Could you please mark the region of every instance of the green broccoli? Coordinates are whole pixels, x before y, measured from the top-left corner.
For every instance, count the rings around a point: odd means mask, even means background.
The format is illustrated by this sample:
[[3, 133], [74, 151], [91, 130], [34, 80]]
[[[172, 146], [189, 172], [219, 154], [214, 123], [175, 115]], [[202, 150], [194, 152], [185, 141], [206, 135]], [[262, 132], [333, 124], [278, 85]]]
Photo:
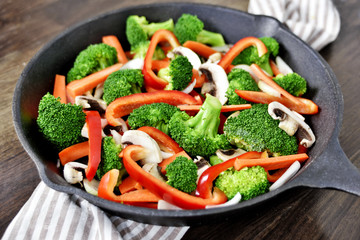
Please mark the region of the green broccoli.
[[132, 15], [127, 18], [126, 25], [126, 35], [131, 47], [132, 48], [139, 44], [140, 43], [149, 39], [157, 30], [164, 29], [168, 30], [173, 31], [174, 27], [174, 24], [172, 19], [167, 20], [167, 21], [155, 23], [149, 23], [145, 16]]
[[224, 46], [225, 42], [222, 34], [209, 31], [202, 29], [204, 28], [204, 24], [197, 16], [185, 13], [178, 19], [175, 25], [174, 29], [174, 33], [178, 39], [181, 44], [182, 44], [189, 40], [211, 45], [212, 46]]
[[227, 104], [230, 105], [244, 104], [248, 103], [247, 101], [241, 98], [236, 94], [235, 90], [261, 91], [260, 90], [257, 84], [248, 72], [242, 69], [234, 68], [228, 75], [229, 86], [226, 93], [226, 98], [227, 96], [228, 100]]
[[274, 38], [270, 37], [261, 37], [263, 38], [258, 38], [265, 44], [266, 48], [267, 46], [268, 52], [261, 57], [259, 57], [258, 51], [256, 47], [252, 46], [247, 48], [240, 53], [233, 61], [232, 64], [234, 65], [243, 64], [250, 65], [253, 63], [257, 64], [269, 74], [272, 76], [273, 74], [269, 61], [270, 55], [277, 56], [279, 51], [279, 43]]
[[121, 158], [120, 159], [119, 155], [122, 149], [121, 145], [116, 144], [115, 140], [111, 136], [107, 136], [102, 139], [102, 143], [101, 160], [97, 170], [96, 174], [99, 180], [109, 171], [112, 169], [116, 169], [120, 170], [121, 174], [120, 173], [119, 179], [121, 179], [121, 176], [125, 173]]
[[80, 52], [75, 61], [73, 66], [70, 70], [67, 75], [67, 82], [69, 83], [74, 80], [81, 79], [95, 72], [99, 71], [112, 65], [118, 62], [117, 53], [115, 48], [103, 43], [93, 44], [89, 46], [84, 50]]
[[230, 145], [223, 134], [218, 134], [218, 129], [220, 122], [220, 113], [222, 105], [217, 98], [207, 94], [204, 102], [199, 112], [193, 117], [188, 116], [185, 112], [176, 112], [170, 120], [169, 127], [171, 137], [186, 151], [192, 156], [200, 156], [207, 157], [212, 155], [219, 149], [226, 149], [230, 147]]
[[156, 128], [162, 131], [167, 134], [169, 134], [168, 124], [171, 118], [175, 113], [181, 111], [177, 107], [170, 105], [166, 103], [155, 103], [151, 104], [147, 104], [135, 109], [130, 114], [128, 118], [128, 123], [131, 128], [135, 129], [139, 128], [143, 126], [151, 126]]
[[274, 120], [268, 113], [268, 104], [253, 104], [252, 108], [241, 111], [238, 116], [228, 118], [224, 126], [224, 131], [227, 138], [234, 145], [247, 151], [266, 151], [275, 156], [296, 154], [298, 146], [296, 136], [290, 136], [284, 131], [278, 127], [279, 120]]
[[241, 194], [241, 200], [243, 201], [248, 200], [265, 193], [269, 191], [269, 187], [270, 185], [267, 179], [267, 173], [262, 166], [255, 166], [250, 168], [246, 167], [238, 171], [231, 168], [221, 173], [215, 181], [215, 186], [224, 192], [229, 199], [233, 198], [238, 192]]
[[54, 96], [48, 93], [41, 98], [39, 105], [37, 121], [39, 128], [40, 132], [42, 132], [44, 136], [60, 150], [61, 150], [74, 144], [83, 141], [83, 137], [81, 135], [81, 131], [85, 123], [85, 114], [80, 106], [70, 104], [65, 104], [61, 103], [59, 98], [55, 98]]
[[284, 89], [291, 94], [295, 96], [300, 96], [306, 93], [307, 88], [307, 84], [306, 80], [296, 73], [290, 73], [286, 75], [280, 74], [279, 74], [273, 79], [276, 83]]
[[141, 93], [141, 89], [144, 83], [144, 79], [140, 69], [125, 69], [123, 70], [119, 70], [110, 74], [104, 83], [104, 87], [103, 88], [104, 92], [103, 97], [104, 101], [108, 104], [118, 98], [136, 93]]
[[187, 58], [188, 57], [180, 56], [176, 56], [170, 63], [168, 67], [160, 69], [158, 73], [159, 77], [165, 80], [169, 83], [165, 88], [165, 90], [178, 90], [180, 91], [186, 88], [189, 84], [191, 82], [193, 73], [192, 74], [193, 67], [192, 65]]
[[[144, 59], [146, 55], [150, 42], [151, 41], [144, 41], [142, 42], [141, 42], [137, 45], [136, 46], [131, 48], [131, 54], [134, 54], [133, 58], [139, 58]], [[163, 50], [158, 46], [157, 46], [153, 55], [153, 60], [160, 60], [165, 58], [166, 56]]]
[[188, 193], [192, 192], [196, 189], [197, 185], [197, 176], [198, 178], [197, 171], [198, 169], [195, 163], [190, 159], [184, 156], [178, 156], [178, 157], [166, 167], [166, 171], [167, 183], [171, 186], [181, 191]]

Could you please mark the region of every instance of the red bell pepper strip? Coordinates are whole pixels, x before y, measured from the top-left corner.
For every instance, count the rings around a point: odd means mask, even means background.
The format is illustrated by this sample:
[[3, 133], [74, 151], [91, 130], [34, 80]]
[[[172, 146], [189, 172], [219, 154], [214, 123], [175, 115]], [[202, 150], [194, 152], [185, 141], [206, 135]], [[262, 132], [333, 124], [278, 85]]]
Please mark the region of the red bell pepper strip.
[[86, 114], [86, 121], [88, 129], [89, 140], [88, 141], [89, 145], [89, 149], [88, 166], [85, 172], [86, 174], [86, 178], [90, 181], [93, 179], [96, 173], [99, 164], [101, 160], [101, 152], [102, 136], [101, 119], [100, 115], [98, 111], [87, 111]]
[[190, 49], [199, 55], [206, 58], [209, 58], [212, 54], [219, 53], [219, 52], [208, 46], [202, 43], [194, 41], [187, 41], [182, 45], [185, 47]]
[[278, 74], [282, 74], [281, 73], [276, 64], [271, 58], [270, 61], [269, 59], [271, 69], [273, 72], [274, 76], [277, 76]]
[[115, 118], [119, 118], [129, 114], [135, 109], [145, 104], [157, 103], [162, 102], [172, 105], [176, 106], [182, 104], [197, 104], [198, 102], [195, 98], [187, 94], [180, 91], [172, 90], [161, 90], [152, 92], [144, 93], [138, 93], [118, 98], [109, 104], [106, 110], [105, 116], [109, 124], [115, 126], [122, 124]]
[[132, 205], [132, 203], [151, 202], [157, 202], [161, 199], [146, 189], [140, 189], [128, 192], [118, 196], [118, 195], [114, 194], [114, 188], [118, 182], [119, 170], [117, 169], [113, 169], [109, 171], [101, 178], [98, 189], [98, 196], [101, 198], [112, 201], [128, 204]]
[[236, 159], [241, 158], [257, 158], [261, 157], [262, 152], [258, 152], [252, 151], [254, 152], [248, 152], [241, 155], [235, 158], [230, 159], [219, 164], [212, 166], [204, 171], [200, 177], [198, 183], [195, 195], [202, 198], [206, 199], [210, 197], [211, 197], [211, 191], [213, 187], [213, 181], [217, 178], [219, 174], [228, 169], [234, 166], [234, 163]]
[[156, 128], [149, 126], [144, 126], [137, 129], [146, 133], [157, 142], [161, 150], [167, 152], [173, 153], [175, 154], [182, 151], [184, 150], [181, 148], [177, 142], [176, 142], [169, 136], [160, 130]]
[[308, 159], [308, 155], [305, 153], [300, 153], [302, 154], [298, 154], [282, 156], [277, 157], [265, 158], [252, 159], [248, 158], [249, 159], [241, 158], [237, 158], [234, 163], [234, 167], [237, 171], [245, 167], [261, 166], [262, 167], [266, 170], [275, 170], [277, 169], [289, 167], [296, 161], [302, 162]]
[[279, 97], [274, 96], [263, 92], [253, 91], [235, 90], [236, 93], [242, 98], [248, 101], [255, 103], [259, 103], [268, 104], [275, 101], [281, 103], [290, 109], [295, 111], [301, 114], [317, 114], [319, 110], [317, 105], [312, 101], [308, 99], [304, 98], [297, 97], [297, 99], [301, 101], [303, 104], [299, 105], [295, 103], [287, 98], [283, 96]]
[[160, 42], [167, 41], [173, 49], [174, 48], [180, 46], [180, 44], [175, 35], [170, 31], [162, 29], [155, 32], [151, 39], [144, 61], [144, 65], [142, 71], [144, 78], [145, 85], [147, 85], [153, 88], [158, 89], [164, 89], [168, 83], [168, 82], [163, 79], [158, 77], [154, 72], [152, 68], [152, 60], [156, 47]]
[[83, 157], [88, 156], [89, 152], [89, 145], [88, 141], [83, 142], [79, 143], [70, 146], [64, 149], [58, 154], [61, 164], [64, 166], [66, 163], [74, 161]]
[[236, 43], [233, 46], [223, 57], [218, 64], [219, 65], [225, 70], [229, 67], [236, 56], [240, 54], [243, 50], [251, 46], [256, 46], [258, 50], [259, 56], [260, 57], [267, 53], [267, 49], [263, 42], [259, 39], [255, 37], [246, 37], [242, 39], [241, 39]]
[[281, 87], [270, 77], [266, 75], [260, 67], [256, 64], [251, 64], [250, 68], [259, 79], [263, 81], [268, 85], [281, 94], [285, 97], [292, 101], [296, 104], [301, 105], [303, 105], [303, 103], [296, 97], [292, 95]]
[[143, 186], [150, 191], [164, 200], [181, 208], [186, 209], [204, 209], [208, 205], [215, 205], [224, 203], [228, 200], [225, 194], [217, 188], [215, 188], [210, 198], [205, 199], [193, 196], [183, 192], [174, 188], [162, 181], [153, 176], [149, 173], [142, 169], [136, 162], [138, 160], [144, 157], [144, 148], [140, 146], [136, 145], [127, 146], [122, 152], [123, 162], [125, 167], [130, 176], [140, 183]]

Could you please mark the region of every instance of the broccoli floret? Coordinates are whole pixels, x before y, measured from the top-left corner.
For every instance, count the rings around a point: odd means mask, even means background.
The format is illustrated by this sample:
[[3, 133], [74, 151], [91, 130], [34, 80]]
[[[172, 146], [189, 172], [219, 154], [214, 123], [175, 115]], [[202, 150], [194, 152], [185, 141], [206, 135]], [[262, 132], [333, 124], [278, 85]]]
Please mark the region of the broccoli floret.
[[295, 96], [300, 96], [306, 93], [307, 87], [307, 83], [305, 79], [298, 74], [296, 73], [290, 73], [286, 75], [280, 74], [279, 74], [273, 79], [276, 83], [284, 89], [291, 94]]
[[252, 108], [241, 111], [238, 116], [228, 118], [224, 126], [224, 131], [227, 138], [230, 142], [238, 147], [248, 151], [266, 151], [275, 156], [296, 154], [298, 146], [296, 136], [290, 136], [284, 131], [278, 127], [279, 120], [274, 120], [268, 113], [268, 104], [253, 104]]
[[167, 134], [169, 134], [168, 125], [171, 118], [175, 113], [181, 111], [177, 107], [170, 105], [166, 103], [155, 103], [151, 104], [147, 104], [135, 109], [130, 114], [128, 118], [128, 123], [131, 128], [135, 129], [139, 128], [143, 126], [151, 126], [156, 128], [162, 131]]
[[226, 149], [230, 147], [230, 145], [223, 134], [218, 134], [218, 129], [220, 122], [220, 113], [222, 105], [217, 98], [207, 94], [204, 102], [199, 112], [193, 117], [191, 117], [184, 112], [176, 112], [171, 119], [169, 123], [169, 128], [171, 137], [186, 151], [192, 156], [200, 156], [207, 157], [212, 155], [219, 149]]
[[255, 166], [250, 168], [246, 167], [238, 171], [231, 168], [225, 171], [219, 175], [215, 182], [215, 186], [224, 192], [229, 199], [233, 198], [238, 192], [241, 194], [241, 199], [242, 201], [251, 199], [264, 193], [268, 192], [270, 184], [267, 179], [267, 173], [262, 166]]
[[44, 136], [60, 150], [61, 150], [74, 144], [83, 141], [81, 134], [81, 130], [85, 123], [85, 114], [80, 106], [70, 104], [65, 104], [61, 103], [59, 98], [55, 98], [54, 96], [47, 92], [42, 98], [39, 104], [37, 122], [40, 132], [42, 132]]
[[188, 57], [180, 56], [176, 56], [170, 63], [168, 67], [160, 69], [158, 73], [158, 76], [168, 82], [167, 86], [164, 88], [167, 90], [178, 90], [180, 91], [184, 89], [188, 86], [192, 79], [192, 74], [193, 76], [192, 69], [193, 69], [192, 65], [187, 58]]
[[229, 86], [226, 93], [226, 98], [227, 96], [228, 100], [227, 104], [230, 105], [245, 104], [249, 102], [245, 100], [238, 96], [235, 91], [236, 90], [260, 91], [257, 84], [256, 83], [248, 72], [242, 69], [234, 68], [228, 75]]
[[166, 171], [167, 183], [171, 186], [181, 191], [188, 193], [192, 192], [196, 189], [197, 185], [197, 169], [198, 169], [196, 165], [192, 160], [187, 158], [187, 157], [182, 156], [178, 156], [178, 157], [166, 167]]
[[118, 62], [117, 53], [115, 48], [103, 43], [93, 44], [89, 46], [84, 50], [80, 52], [75, 61], [73, 66], [70, 70], [67, 75], [67, 82], [69, 83], [74, 80], [81, 79], [92, 73], [99, 71], [112, 65]]
[[143, 85], [144, 81], [143, 76], [140, 69], [125, 69], [123, 70], [119, 70], [110, 74], [105, 81], [103, 89], [104, 91], [103, 97], [104, 101], [108, 104], [118, 98], [136, 93], [141, 93], [141, 89]]
[[212, 46], [221, 46], [226, 45], [222, 34], [204, 30], [204, 24], [197, 16], [189, 14], [183, 14], [177, 21], [174, 28], [174, 33], [178, 39], [181, 44], [182, 44], [189, 40], [211, 45]]
[[[139, 58], [144, 59], [146, 55], [150, 42], [151, 41], [144, 41], [133, 47], [131, 49], [131, 54], [134, 54], [133, 58]], [[160, 60], [165, 58], [166, 56], [163, 50], [158, 46], [157, 46], [153, 55], [153, 60]]]
[[253, 63], [257, 64], [269, 74], [272, 76], [273, 74], [269, 61], [270, 55], [277, 56], [279, 51], [279, 43], [274, 38], [270, 37], [261, 37], [263, 38], [258, 38], [265, 44], [266, 48], [267, 46], [268, 52], [261, 57], [259, 57], [258, 51], [256, 47], [252, 46], [245, 49], [233, 60], [232, 64], [234, 65], [243, 64], [250, 65]]
[[172, 19], [167, 20], [167, 21], [155, 23], [149, 23], [145, 16], [132, 15], [127, 18], [126, 25], [126, 35], [131, 47], [132, 48], [139, 44], [140, 43], [149, 39], [157, 30], [164, 29], [168, 30], [173, 31], [174, 27], [174, 24]]
[[112, 169], [116, 169], [120, 170], [122, 176], [124, 172], [123, 170], [123, 166], [122, 161], [119, 155], [122, 149], [121, 145], [116, 144], [115, 140], [111, 136], [107, 136], [102, 139], [102, 143], [101, 160], [96, 173], [99, 180], [103, 177], [102, 176]]

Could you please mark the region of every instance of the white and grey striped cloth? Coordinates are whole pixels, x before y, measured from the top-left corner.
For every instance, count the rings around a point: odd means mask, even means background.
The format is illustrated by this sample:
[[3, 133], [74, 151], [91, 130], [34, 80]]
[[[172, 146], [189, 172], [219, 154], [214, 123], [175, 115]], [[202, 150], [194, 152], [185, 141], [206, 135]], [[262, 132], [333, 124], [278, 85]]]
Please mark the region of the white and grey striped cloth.
[[3, 240], [32, 239], [90, 239], [98, 240], [127, 239], [159, 239], [163, 240], [170, 239], [181, 239], [189, 227], [166, 227], [140, 223], [115, 216], [111, 216], [105, 213], [100, 209], [87, 201], [75, 195], [70, 195], [56, 191], [46, 186], [44, 182], [40, 182], [30, 198], [18, 213], [8, 227], [2, 238]]
[[291, 31], [307, 43], [313, 48], [318, 51], [331, 42], [335, 40], [339, 33], [340, 29], [340, 17], [338, 11], [331, 0], [249, 0], [248, 11], [250, 13], [271, 16], [288, 26]]

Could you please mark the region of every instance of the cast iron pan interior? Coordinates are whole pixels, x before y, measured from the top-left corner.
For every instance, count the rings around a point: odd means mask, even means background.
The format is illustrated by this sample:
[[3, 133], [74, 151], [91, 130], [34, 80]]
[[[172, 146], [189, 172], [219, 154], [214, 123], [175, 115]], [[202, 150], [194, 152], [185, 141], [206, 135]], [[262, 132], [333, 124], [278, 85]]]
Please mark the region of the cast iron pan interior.
[[[28, 64], [18, 80], [13, 99], [13, 113], [15, 128], [21, 142], [27, 152], [36, 164], [41, 178], [47, 185], [56, 190], [81, 196], [96, 205], [114, 214], [141, 222], [165, 225], [192, 225], [215, 221], [220, 218], [229, 218], [254, 207], [288, 189], [300, 186], [318, 187], [323, 188], [327, 187], [334, 188], [360, 195], [360, 173], [349, 161], [343, 152], [337, 140], [343, 112], [343, 99], [338, 83], [332, 71], [326, 62], [314, 51], [307, 45], [291, 33], [275, 19], [263, 16], [257, 16], [231, 9], [216, 6], [185, 3], [170, 3], [149, 5], [120, 9], [91, 19], [68, 29], [42, 48]], [[305, 78], [308, 82], [309, 89], [305, 97], [310, 98], [320, 106], [320, 113], [307, 119], [317, 137], [317, 142], [308, 153], [310, 158], [295, 178], [280, 189], [230, 207], [204, 210], [180, 211], [161, 211], [123, 205], [101, 199], [90, 194], [65, 182], [56, 166], [57, 154], [41, 136], [38, 132], [35, 121], [37, 116], [37, 108], [39, 101], [44, 94], [52, 89], [55, 74], [66, 74], [76, 55], [90, 44], [101, 42], [101, 36], [113, 34], [118, 36], [124, 48], [128, 50], [128, 44], [124, 34], [126, 17], [133, 14], [146, 16], [150, 21], [162, 21], [171, 18], [176, 19], [183, 13], [195, 14], [204, 21], [205, 29], [222, 33], [227, 43], [234, 43], [245, 36], [271, 36], [276, 38], [281, 44], [280, 56], [297, 72]], [[335, 175], [331, 170], [338, 168]]]

